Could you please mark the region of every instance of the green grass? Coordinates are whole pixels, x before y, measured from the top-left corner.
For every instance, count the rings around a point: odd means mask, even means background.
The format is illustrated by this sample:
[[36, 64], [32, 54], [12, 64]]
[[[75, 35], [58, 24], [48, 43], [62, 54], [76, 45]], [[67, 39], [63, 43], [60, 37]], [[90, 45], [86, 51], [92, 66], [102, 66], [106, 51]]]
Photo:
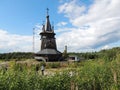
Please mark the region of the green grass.
[[[54, 74], [49, 74], [42, 76], [41, 73], [40, 68], [38, 72], [36, 69], [37, 64], [39, 67], [42, 65], [38, 62], [34, 61], [28, 61], [31, 63], [26, 62], [22, 63], [16, 63], [15, 61], [11, 61], [9, 64], [9, 68], [7, 70], [4, 68], [0, 69], [0, 90], [72, 90], [70, 89], [75, 90], [75, 88], [78, 88], [78, 90], [120, 90], [120, 54], [118, 54], [117, 57], [112, 60], [108, 61], [110, 60], [101, 59], [93, 60], [83, 61], [79, 63], [73, 63], [65, 65], [65, 67], [64, 68], [59, 65], [61, 65], [59, 62], [51, 64], [47, 64], [46, 63], [46, 67], [48, 67], [47, 65], [51, 65], [49, 67], [47, 70], [44, 71], [46, 72], [53, 68], [56, 68], [56, 70], [52, 72]], [[57, 68], [61, 68], [61, 70], [57, 70]]]

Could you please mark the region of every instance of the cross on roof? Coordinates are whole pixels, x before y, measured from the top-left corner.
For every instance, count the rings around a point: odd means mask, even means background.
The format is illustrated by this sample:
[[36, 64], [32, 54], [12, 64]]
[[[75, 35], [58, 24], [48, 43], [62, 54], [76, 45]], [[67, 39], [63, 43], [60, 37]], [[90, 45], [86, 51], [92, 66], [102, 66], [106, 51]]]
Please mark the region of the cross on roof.
[[49, 11], [48, 7], [46, 10], [47, 10], [47, 16], [49, 12]]

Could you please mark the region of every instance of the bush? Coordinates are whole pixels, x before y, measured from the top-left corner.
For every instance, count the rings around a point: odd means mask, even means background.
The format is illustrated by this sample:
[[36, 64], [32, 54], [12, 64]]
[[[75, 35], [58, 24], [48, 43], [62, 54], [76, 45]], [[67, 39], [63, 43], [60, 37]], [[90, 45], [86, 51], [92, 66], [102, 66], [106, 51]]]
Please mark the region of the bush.
[[46, 68], [60, 68], [61, 67], [60, 62], [49, 62], [48, 64], [47, 62]]
[[[43, 76], [38, 72], [34, 69], [36, 67], [34, 66], [29, 67], [31, 68], [27, 68], [27, 66], [21, 64], [17, 64], [13, 62], [11, 64], [11, 68], [9, 68], [6, 70], [0, 70], [0, 90], [74, 90], [78, 88], [78, 90], [120, 90], [120, 54], [118, 54], [115, 59], [109, 62], [105, 62], [107, 61], [101, 59], [90, 61], [91, 60], [83, 62], [82, 61], [82, 66], [76, 67], [78, 68], [73, 68], [65, 69], [55, 73], [55, 72], [51, 75], [45, 75]], [[56, 62], [58, 63], [47, 63], [47, 65], [51, 65], [51, 67], [60, 67], [60, 63]], [[21, 67], [22, 69], [22, 70], [20, 69]]]

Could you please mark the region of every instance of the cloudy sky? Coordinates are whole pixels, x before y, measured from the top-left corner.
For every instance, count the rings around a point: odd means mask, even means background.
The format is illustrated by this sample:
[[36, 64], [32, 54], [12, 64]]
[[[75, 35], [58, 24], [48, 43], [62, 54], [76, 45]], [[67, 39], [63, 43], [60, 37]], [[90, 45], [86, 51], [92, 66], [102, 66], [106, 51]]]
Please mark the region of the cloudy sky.
[[26, 52], [33, 51], [33, 44], [32, 46], [33, 38], [33, 29], [34, 27], [35, 35], [35, 52], [40, 50], [40, 46], [39, 33], [41, 30], [41, 26], [44, 22], [46, 19], [46, 8], [49, 8], [49, 12], [51, 24], [54, 25], [55, 29], [57, 44], [58, 50], [62, 51], [64, 50], [64, 46], [67, 45], [68, 47], [68, 51], [71, 52], [93, 51], [98, 50], [116, 47], [120, 46], [120, 11], [119, 13], [120, 5], [120, 0], [0, 0], [0, 53], [9, 52], [15, 52], [19, 51]]

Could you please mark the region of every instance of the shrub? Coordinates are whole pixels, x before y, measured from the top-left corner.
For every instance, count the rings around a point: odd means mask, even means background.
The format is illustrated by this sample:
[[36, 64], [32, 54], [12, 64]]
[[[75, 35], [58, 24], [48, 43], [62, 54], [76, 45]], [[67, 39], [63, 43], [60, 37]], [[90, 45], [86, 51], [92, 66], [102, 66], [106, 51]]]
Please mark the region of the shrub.
[[46, 68], [57, 68], [61, 67], [60, 62], [49, 62], [51, 63], [47, 63]]
[[[11, 62], [10, 65], [11, 68], [9, 68], [6, 70], [0, 70], [0, 90], [74, 90], [78, 88], [78, 90], [120, 90], [120, 54], [115, 57], [117, 58], [109, 62], [105, 62], [107, 61], [101, 59], [82, 62], [82, 65], [79, 63], [77, 67], [77, 68], [70, 67], [69, 69], [65, 69], [55, 73], [55, 72], [51, 75], [46, 75], [42, 76], [39, 72], [36, 72], [35, 68], [36, 66], [34, 65], [29, 68], [27, 68], [27, 66], [22, 64], [18, 64], [14, 62]], [[47, 63], [46, 67], [47, 66], [49, 66], [53, 68], [60, 67], [60, 63], [58, 62], [54, 62], [56, 63]], [[80, 64], [81, 66], [79, 66]], [[21, 69], [22, 67], [22, 71]]]

